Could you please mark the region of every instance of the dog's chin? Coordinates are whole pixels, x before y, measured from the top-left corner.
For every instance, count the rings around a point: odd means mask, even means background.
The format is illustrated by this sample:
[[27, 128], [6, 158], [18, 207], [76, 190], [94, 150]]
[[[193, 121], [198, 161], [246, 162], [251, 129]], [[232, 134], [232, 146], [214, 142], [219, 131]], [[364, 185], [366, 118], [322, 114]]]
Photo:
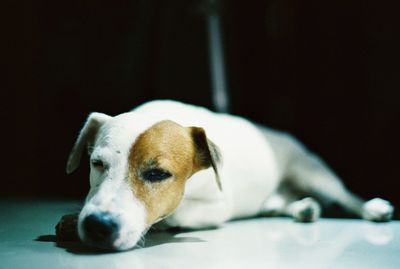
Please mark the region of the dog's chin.
[[139, 244], [141, 237], [142, 239], [142, 234], [140, 233], [134, 234], [136, 235], [121, 236], [121, 238], [116, 240], [113, 244], [112, 250], [115, 251], [126, 251], [135, 248]]

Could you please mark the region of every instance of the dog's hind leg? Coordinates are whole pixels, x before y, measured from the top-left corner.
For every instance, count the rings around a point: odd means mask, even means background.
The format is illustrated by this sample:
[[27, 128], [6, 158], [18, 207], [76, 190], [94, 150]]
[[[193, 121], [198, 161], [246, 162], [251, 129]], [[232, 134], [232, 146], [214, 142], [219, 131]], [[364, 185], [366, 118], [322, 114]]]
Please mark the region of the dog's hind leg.
[[382, 199], [377, 198], [367, 201], [365, 201], [355, 194], [346, 188], [342, 182], [318, 156], [317, 156], [305, 150], [294, 156], [287, 168], [287, 172], [286, 176], [292, 185], [300, 190], [324, 201], [336, 203], [338, 204], [346, 210], [368, 220], [375, 221], [388, 221], [392, 218], [393, 212], [393, 206], [388, 202]]
[[298, 198], [311, 196], [316, 198], [324, 203], [337, 203], [346, 210], [365, 219], [373, 221], [388, 221], [392, 218], [393, 212], [393, 207], [388, 201], [378, 198], [366, 201], [361, 198], [347, 189], [337, 175], [317, 156], [308, 150], [296, 139], [288, 134], [280, 132], [259, 126], [260, 129], [270, 143], [275, 153], [283, 181], [282, 184], [283, 189], [288, 186], [294, 190], [292, 192], [301, 194]]

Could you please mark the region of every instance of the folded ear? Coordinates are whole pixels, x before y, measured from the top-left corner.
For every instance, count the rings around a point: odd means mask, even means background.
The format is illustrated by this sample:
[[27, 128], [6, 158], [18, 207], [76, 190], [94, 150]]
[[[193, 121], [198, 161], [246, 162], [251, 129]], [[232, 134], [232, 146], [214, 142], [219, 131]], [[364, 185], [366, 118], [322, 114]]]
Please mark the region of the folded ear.
[[195, 127], [190, 127], [191, 133], [195, 147], [195, 155], [196, 153], [195, 159], [194, 170], [197, 171], [211, 167], [212, 167], [214, 171], [217, 184], [221, 192], [222, 190], [222, 185], [219, 176], [217, 164], [221, 161], [221, 156], [219, 150], [215, 144], [208, 139], [205, 132], [203, 128]]
[[81, 130], [79, 135], [72, 149], [67, 162], [66, 170], [67, 174], [69, 174], [76, 170], [79, 165], [82, 153], [84, 149], [88, 144], [92, 143], [97, 133], [101, 126], [112, 117], [102, 113], [93, 112], [89, 116], [86, 122]]

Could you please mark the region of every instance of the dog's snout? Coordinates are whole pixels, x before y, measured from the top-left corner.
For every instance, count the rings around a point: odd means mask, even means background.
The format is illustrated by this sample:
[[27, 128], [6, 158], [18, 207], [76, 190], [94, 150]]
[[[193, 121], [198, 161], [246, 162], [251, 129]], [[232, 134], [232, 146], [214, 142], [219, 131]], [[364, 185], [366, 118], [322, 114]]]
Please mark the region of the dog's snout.
[[109, 248], [110, 246], [118, 236], [119, 224], [115, 220], [111, 214], [103, 212], [99, 213], [96, 213], [89, 215], [84, 219], [83, 226], [84, 231], [89, 240], [97, 246], [102, 247]]

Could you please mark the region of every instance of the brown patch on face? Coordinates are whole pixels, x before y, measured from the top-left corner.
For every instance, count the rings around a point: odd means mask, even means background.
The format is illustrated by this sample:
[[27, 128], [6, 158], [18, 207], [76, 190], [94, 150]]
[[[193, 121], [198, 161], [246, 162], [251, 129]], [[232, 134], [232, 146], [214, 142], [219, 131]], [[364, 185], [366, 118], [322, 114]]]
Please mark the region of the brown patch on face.
[[[178, 124], [171, 121], [162, 121], [152, 126], [138, 137], [131, 149], [129, 155], [129, 179], [134, 193], [145, 205], [147, 213], [146, 225], [151, 225], [162, 217], [171, 214], [178, 205], [182, 198], [186, 180], [197, 170], [194, 166], [195, 162], [196, 151], [191, 134], [190, 129], [183, 127]], [[170, 173], [172, 176], [166, 179], [154, 182], [147, 181], [143, 178], [143, 174], [152, 169], [158, 169]]]

